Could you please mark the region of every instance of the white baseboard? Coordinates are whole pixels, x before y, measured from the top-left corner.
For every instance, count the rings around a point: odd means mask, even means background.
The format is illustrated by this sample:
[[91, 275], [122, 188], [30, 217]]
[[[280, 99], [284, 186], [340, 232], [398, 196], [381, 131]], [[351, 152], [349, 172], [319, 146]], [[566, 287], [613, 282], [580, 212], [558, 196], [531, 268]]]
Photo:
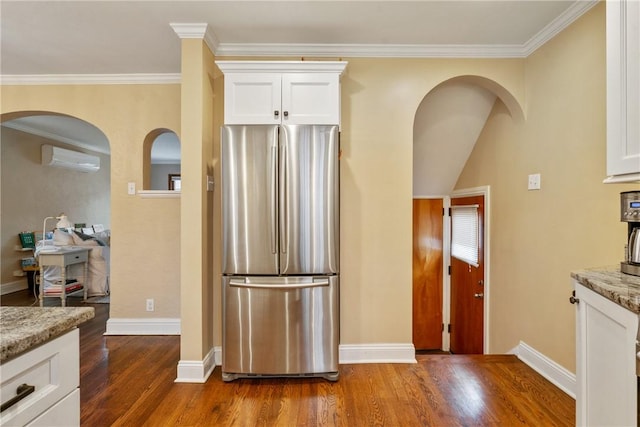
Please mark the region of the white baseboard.
[[175, 382], [180, 383], [204, 383], [210, 376], [216, 366], [221, 364], [221, 347], [213, 347], [202, 361], [194, 360], [179, 360], [177, 368], [177, 377]]
[[339, 346], [339, 363], [344, 364], [381, 363], [416, 363], [415, 354], [415, 347], [410, 344], [345, 344]]
[[[415, 349], [413, 344], [364, 344], [360, 345], [340, 345], [339, 350], [339, 363], [344, 364], [383, 363], [416, 363], [415, 354]], [[211, 374], [216, 366], [220, 366], [222, 361], [222, 350], [220, 346], [215, 346], [202, 361], [194, 360], [183, 360], [179, 361], [177, 369], [177, 378], [174, 382], [195, 383], [204, 383]]]
[[106, 331], [104, 335], [180, 335], [181, 331], [181, 320], [178, 318], [109, 318], [106, 324]]
[[5, 283], [0, 285], [0, 295], [3, 295], [23, 290], [28, 288], [27, 281], [26, 279], [22, 279], [16, 281]]
[[511, 354], [515, 354], [518, 358], [570, 396], [575, 399], [577, 386], [575, 375], [543, 354], [537, 351], [525, 343], [521, 341], [517, 347], [510, 351]]

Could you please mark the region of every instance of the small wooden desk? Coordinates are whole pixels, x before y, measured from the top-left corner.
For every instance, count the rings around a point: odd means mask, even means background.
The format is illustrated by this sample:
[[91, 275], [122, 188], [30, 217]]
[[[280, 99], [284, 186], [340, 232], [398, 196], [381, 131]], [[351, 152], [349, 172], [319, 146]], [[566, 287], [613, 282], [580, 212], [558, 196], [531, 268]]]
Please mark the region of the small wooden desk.
[[[53, 252], [40, 252], [38, 256], [40, 268], [39, 302], [41, 307], [44, 306], [44, 297], [52, 297], [61, 298], [61, 304], [64, 308], [66, 304], [66, 267], [73, 264], [84, 263], [84, 283], [82, 283], [82, 289], [84, 293], [84, 300], [87, 300], [88, 262], [88, 256], [89, 248], [77, 247], [65, 247]], [[44, 266], [57, 266], [61, 268], [61, 275], [62, 283], [60, 295], [45, 295], [44, 288]]]

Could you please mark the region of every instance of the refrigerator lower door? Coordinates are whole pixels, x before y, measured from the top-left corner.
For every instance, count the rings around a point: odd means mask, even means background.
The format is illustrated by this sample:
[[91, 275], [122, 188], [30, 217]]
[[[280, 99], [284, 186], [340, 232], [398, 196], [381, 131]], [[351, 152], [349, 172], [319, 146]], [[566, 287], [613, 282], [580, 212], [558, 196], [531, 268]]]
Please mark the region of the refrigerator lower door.
[[224, 277], [223, 278], [223, 322], [222, 377], [225, 382], [241, 377], [282, 376], [315, 376], [334, 381], [338, 379], [339, 311], [339, 280], [337, 276], [272, 278], [258, 277]]

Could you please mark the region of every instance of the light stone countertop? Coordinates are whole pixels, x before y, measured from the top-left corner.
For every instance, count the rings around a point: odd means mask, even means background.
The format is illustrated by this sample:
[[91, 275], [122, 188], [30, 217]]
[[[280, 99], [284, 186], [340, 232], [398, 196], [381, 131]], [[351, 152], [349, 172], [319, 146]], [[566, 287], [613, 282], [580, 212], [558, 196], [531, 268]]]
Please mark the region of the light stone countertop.
[[640, 276], [629, 275], [621, 272], [619, 266], [609, 266], [607, 267], [589, 269], [572, 272], [571, 275], [577, 282], [636, 314], [640, 314]]
[[95, 317], [95, 311], [93, 307], [28, 307], [1, 306], [0, 311], [0, 362], [21, 354], [40, 344], [44, 343], [76, 327], [80, 324]]

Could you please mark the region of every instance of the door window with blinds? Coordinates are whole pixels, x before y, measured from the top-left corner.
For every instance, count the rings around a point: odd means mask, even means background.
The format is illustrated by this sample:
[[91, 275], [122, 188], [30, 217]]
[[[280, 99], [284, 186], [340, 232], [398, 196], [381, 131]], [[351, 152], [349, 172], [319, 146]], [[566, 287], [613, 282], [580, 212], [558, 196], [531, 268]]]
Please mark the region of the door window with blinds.
[[479, 205], [464, 205], [462, 206], [451, 206], [452, 241], [451, 246], [451, 256], [474, 266], [478, 268], [479, 262], [479, 218], [478, 211]]

